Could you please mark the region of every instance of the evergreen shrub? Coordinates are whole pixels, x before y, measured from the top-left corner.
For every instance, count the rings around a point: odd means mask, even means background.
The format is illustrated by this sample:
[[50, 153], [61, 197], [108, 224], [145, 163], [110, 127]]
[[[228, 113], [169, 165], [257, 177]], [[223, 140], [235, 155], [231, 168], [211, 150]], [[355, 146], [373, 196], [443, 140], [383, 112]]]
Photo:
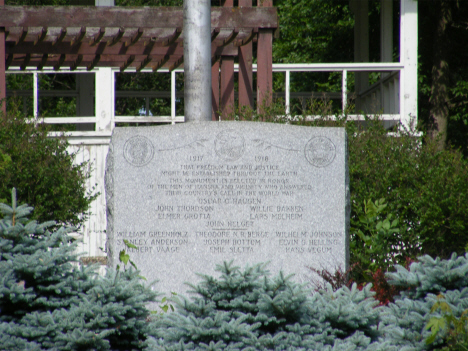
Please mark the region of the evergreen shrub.
[[163, 315], [152, 322], [151, 332], [153, 339], [147, 350], [333, 350], [364, 350], [373, 344], [377, 345], [380, 333], [378, 329], [381, 307], [376, 307], [379, 303], [372, 298], [373, 294], [369, 285], [360, 290], [354, 285], [350, 288], [344, 287], [334, 292], [330, 286], [311, 296], [309, 289], [294, 282], [291, 276], [286, 277], [282, 273], [271, 279], [263, 263], [242, 270], [231, 263], [218, 264], [217, 269], [221, 274], [219, 279], [204, 275], [202, 282], [192, 286], [193, 299], [181, 298], [177, 304], [177, 312]]
[[464, 334], [454, 336], [451, 328], [441, 330], [432, 341], [430, 327], [435, 318], [445, 318], [444, 314], [433, 306], [442, 298], [449, 305], [452, 320], [464, 320], [468, 309], [468, 256], [458, 256], [454, 254], [449, 260], [433, 259], [427, 255], [421, 257], [407, 268], [396, 266], [396, 272], [387, 274], [388, 282], [401, 291], [388, 306], [379, 306], [369, 284], [359, 289], [355, 283], [349, 288], [344, 286], [334, 291], [329, 283], [325, 288], [314, 293], [281, 274], [271, 279], [265, 266], [260, 264], [243, 270], [229, 262], [216, 267], [221, 274], [218, 279], [204, 275], [202, 282], [192, 286], [192, 299], [182, 298], [177, 305], [177, 311], [160, 316], [151, 322], [151, 340], [147, 350], [330, 350], [399, 351], [449, 349], [454, 347], [454, 340], [468, 340]]
[[101, 277], [97, 275], [95, 266], [77, 266], [78, 257], [75, 252], [76, 246], [68, 235], [69, 230], [62, 227], [52, 232], [48, 229], [54, 222], [39, 223], [26, 219], [33, 209], [25, 205], [16, 206], [16, 197], [13, 195], [13, 206], [0, 205], [4, 217], [0, 222], [0, 349], [5, 350], [141, 350], [146, 346], [147, 330], [149, 312], [146, 308], [146, 304], [155, 300], [156, 294], [150, 287], [146, 286], [136, 270], [115, 271], [108, 269], [106, 276]]
[[383, 340], [389, 341], [395, 345], [399, 345], [409, 350], [435, 350], [448, 345], [449, 337], [448, 330], [442, 330], [432, 342], [428, 342], [431, 333], [428, 327], [432, 318], [443, 318], [443, 311], [433, 308], [440, 300], [439, 294], [443, 294], [443, 299], [449, 306], [454, 317], [459, 319], [468, 308], [468, 253], [461, 257], [454, 254], [450, 258], [445, 260], [438, 258], [434, 259], [427, 255], [419, 257], [417, 262], [413, 262], [408, 269], [397, 265], [396, 272], [387, 273], [388, 282], [400, 289], [400, 294], [395, 297], [395, 302], [390, 304], [382, 316], [382, 323], [380, 328], [383, 334]]

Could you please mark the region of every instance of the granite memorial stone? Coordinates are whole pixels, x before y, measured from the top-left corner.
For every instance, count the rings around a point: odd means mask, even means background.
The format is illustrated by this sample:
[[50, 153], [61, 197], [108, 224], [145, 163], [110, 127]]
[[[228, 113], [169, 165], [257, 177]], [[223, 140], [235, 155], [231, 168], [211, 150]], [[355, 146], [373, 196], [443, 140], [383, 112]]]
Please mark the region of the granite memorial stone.
[[115, 128], [111, 141], [107, 162], [106, 181], [108, 236], [107, 248], [109, 265], [114, 266], [118, 263], [119, 251], [125, 248], [124, 238], [138, 248], [126, 250], [148, 281], [159, 280], [158, 291], [184, 293], [188, 289], [184, 282], [198, 282], [196, 273], [214, 274], [215, 265], [233, 259], [238, 266], [270, 261], [269, 268], [273, 273], [283, 270], [286, 274], [295, 273], [297, 281], [308, 282], [312, 274], [307, 267], [332, 270], [348, 267], [349, 187], [347, 162], [346, 131], [341, 128], [317, 128], [254, 122], [193, 122], [184, 124], [153, 127]]

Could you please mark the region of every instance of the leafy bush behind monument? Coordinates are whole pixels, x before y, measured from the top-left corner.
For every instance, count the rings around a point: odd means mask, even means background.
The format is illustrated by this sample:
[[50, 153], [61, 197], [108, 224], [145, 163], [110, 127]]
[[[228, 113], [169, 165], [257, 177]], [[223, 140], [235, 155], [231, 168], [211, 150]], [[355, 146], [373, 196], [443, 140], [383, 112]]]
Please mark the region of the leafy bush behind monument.
[[64, 138], [49, 138], [47, 126], [40, 124], [36, 125], [33, 121], [10, 114], [6, 116], [0, 116], [0, 179], [0, 201], [7, 202], [10, 198], [11, 188], [16, 187], [18, 191], [18, 200], [29, 204], [35, 208], [32, 219], [43, 221], [54, 220], [62, 224], [73, 225], [79, 225], [85, 218], [90, 204], [96, 197], [92, 189], [86, 189], [86, 182], [90, 175], [90, 163], [74, 164], [75, 156], [67, 151], [68, 144]]

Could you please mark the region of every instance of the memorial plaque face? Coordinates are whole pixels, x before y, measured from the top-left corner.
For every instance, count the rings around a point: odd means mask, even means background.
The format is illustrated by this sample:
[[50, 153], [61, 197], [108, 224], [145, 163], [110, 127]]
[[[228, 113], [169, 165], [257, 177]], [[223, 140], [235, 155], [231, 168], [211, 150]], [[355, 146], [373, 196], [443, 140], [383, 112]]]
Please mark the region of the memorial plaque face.
[[123, 239], [135, 245], [138, 249], [127, 249], [131, 258], [149, 281], [158, 280], [157, 291], [184, 293], [188, 289], [184, 282], [197, 283], [197, 273], [214, 274], [215, 265], [233, 259], [238, 266], [270, 261], [269, 269], [273, 274], [281, 270], [288, 274], [295, 273], [297, 281], [308, 282], [312, 275], [308, 267], [333, 270], [339, 267], [346, 269], [348, 260], [349, 195], [346, 144], [346, 132], [340, 128], [316, 128], [264, 123], [242, 122], [193, 122], [174, 126], [115, 128], [111, 142], [107, 161], [106, 184], [108, 231], [108, 263], [114, 267], [118, 262], [119, 251], [124, 248]]

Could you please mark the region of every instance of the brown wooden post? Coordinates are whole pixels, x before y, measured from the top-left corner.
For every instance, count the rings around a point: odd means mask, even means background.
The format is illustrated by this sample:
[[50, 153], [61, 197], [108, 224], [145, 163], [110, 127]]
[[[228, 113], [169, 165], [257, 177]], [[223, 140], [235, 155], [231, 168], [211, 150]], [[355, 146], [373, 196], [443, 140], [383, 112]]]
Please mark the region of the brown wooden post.
[[[249, 43], [243, 46], [240, 46], [238, 51], [239, 59], [238, 87], [239, 93], [239, 113], [242, 109], [242, 107], [253, 109], [254, 105], [253, 88], [252, 60], [252, 42], [250, 41]], [[239, 0], [239, 7], [252, 7], [252, 0]], [[243, 119], [242, 115], [239, 114], [240, 119]]]
[[[234, 56], [226, 56], [222, 55], [221, 58], [221, 91], [220, 104], [222, 116], [220, 116], [224, 119], [230, 119], [234, 117], [235, 108], [234, 107]], [[223, 5], [225, 7], [233, 7], [234, 1], [232, 0], [224, 0]]]
[[[0, 101], [1, 107], [0, 111], [6, 116], [6, 63], [5, 32], [5, 28], [0, 26]], [[0, 6], [4, 6], [4, 0], [0, 0]]]
[[[259, 114], [265, 114], [265, 108], [271, 105], [272, 101], [272, 51], [273, 31], [269, 29], [259, 29], [257, 48], [257, 110]], [[259, 0], [259, 6], [268, 7], [273, 6], [273, 0]]]
[[222, 56], [221, 63], [221, 103], [222, 119], [233, 119], [235, 110], [234, 107], [234, 56]]
[[216, 61], [212, 66], [211, 76], [212, 78], [212, 120], [214, 121], [218, 121], [219, 119], [219, 97], [220, 93], [219, 88], [220, 90], [219, 83], [219, 71], [220, 65], [219, 61]]

